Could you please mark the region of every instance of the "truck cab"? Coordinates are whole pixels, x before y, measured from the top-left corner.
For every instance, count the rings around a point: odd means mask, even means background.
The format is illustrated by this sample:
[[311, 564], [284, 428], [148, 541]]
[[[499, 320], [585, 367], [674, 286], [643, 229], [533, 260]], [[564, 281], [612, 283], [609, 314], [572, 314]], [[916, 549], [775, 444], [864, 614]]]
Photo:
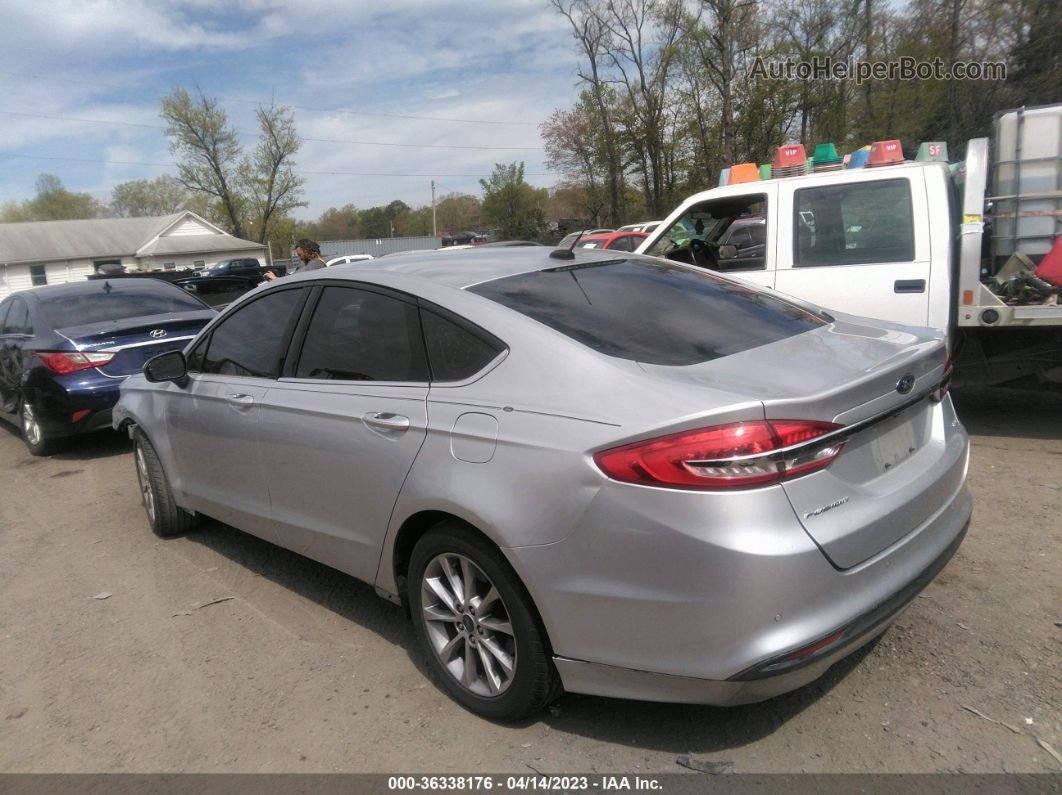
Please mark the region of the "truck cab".
[[[1011, 385], [1062, 390], [1062, 285], [1037, 277], [1038, 267], [1052, 248], [1062, 244], [1062, 104], [1007, 111], [997, 115], [993, 137], [969, 140], [964, 163], [949, 165], [943, 143], [922, 144], [928, 159], [905, 161], [900, 141], [883, 141], [853, 153], [846, 169], [831, 144], [824, 145], [833, 157], [822, 171], [809, 170], [802, 145], [781, 146], [769, 178], [760, 179], [762, 167], [745, 163], [724, 171], [720, 187], [694, 194], [673, 211], [636, 250], [734, 276], [817, 304], [827, 309], [939, 330], [951, 346], [956, 384]], [[783, 159], [795, 153], [796, 163]]]
[[939, 299], [949, 294], [955, 211], [947, 163], [920, 163], [842, 171], [729, 185], [692, 195], [662, 223], [637, 250], [725, 273], [841, 311], [943, 330], [950, 324], [951, 301]]

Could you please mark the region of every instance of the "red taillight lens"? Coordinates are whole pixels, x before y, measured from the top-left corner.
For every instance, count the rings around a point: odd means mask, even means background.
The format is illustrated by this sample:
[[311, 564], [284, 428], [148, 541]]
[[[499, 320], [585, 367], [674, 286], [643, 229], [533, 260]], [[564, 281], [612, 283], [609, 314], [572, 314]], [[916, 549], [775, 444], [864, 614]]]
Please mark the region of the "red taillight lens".
[[[826, 467], [840, 453], [843, 443], [808, 444], [817, 438], [843, 427], [834, 423], [797, 420], [774, 420], [735, 423], [674, 434], [605, 450], [594, 455], [595, 464], [610, 478], [630, 483], [696, 490], [740, 489], [772, 484]], [[797, 448], [787, 453], [778, 453], [790, 447]]]
[[49, 352], [38, 352], [38, 357], [47, 369], [57, 374], [63, 375], [94, 367], [103, 365], [111, 361], [115, 357], [113, 353]]

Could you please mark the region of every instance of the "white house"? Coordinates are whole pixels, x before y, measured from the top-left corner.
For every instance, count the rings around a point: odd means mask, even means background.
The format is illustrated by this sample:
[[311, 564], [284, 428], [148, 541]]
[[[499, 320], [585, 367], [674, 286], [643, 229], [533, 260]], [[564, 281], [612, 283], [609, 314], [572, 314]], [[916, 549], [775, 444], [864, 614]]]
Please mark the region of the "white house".
[[18, 223], [0, 223], [0, 298], [17, 291], [45, 284], [78, 281], [98, 272], [102, 266], [122, 265], [128, 272], [169, 271], [208, 267], [221, 260], [238, 257], [254, 257], [262, 261], [266, 254], [265, 245], [234, 237], [189, 210], [169, 216]]

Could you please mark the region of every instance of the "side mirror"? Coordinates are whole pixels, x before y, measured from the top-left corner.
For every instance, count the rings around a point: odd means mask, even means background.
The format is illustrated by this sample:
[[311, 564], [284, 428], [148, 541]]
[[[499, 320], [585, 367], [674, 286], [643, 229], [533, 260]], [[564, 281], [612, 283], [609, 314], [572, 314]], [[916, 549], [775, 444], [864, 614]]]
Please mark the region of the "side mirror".
[[738, 248], [736, 245], [728, 244], [724, 244], [719, 247], [718, 254], [719, 259], [735, 259], [738, 255]]
[[181, 386], [187, 377], [186, 361], [182, 351], [176, 350], [159, 354], [146, 362], [143, 369], [144, 375], [149, 382], [155, 383], [171, 381]]

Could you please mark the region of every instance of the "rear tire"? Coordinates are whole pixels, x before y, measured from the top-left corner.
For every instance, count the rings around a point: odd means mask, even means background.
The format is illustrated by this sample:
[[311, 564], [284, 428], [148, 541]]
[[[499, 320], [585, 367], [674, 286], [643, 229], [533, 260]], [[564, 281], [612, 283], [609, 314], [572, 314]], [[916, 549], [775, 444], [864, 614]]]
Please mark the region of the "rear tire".
[[46, 436], [36, 416], [34, 409], [29, 403], [22, 401], [19, 408], [19, 423], [23, 439], [31, 454], [35, 456], [49, 456], [62, 450], [67, 445], [68, 437], [50, 437]]
[[169, 483], [156, 452], [144, 433], [138, 429], [134, 435], [134, 457], [139, 485], [145, 508], [152, 531], [159, 537], [168, 538], [192, 531], [197, 523], [196, 515], [182, 509], [174, 502]]
[[502, 554], [465, 524], [447, 520], [426, 533], [415, 545], [410, 562], [408, 597], [418, 640], [428, 664], [451, 697], [471, 712], [491, 720], [517, 721], [535, 714], [561, 693], [561, 686], [549, 652], [548, 642], [528, 593]]

